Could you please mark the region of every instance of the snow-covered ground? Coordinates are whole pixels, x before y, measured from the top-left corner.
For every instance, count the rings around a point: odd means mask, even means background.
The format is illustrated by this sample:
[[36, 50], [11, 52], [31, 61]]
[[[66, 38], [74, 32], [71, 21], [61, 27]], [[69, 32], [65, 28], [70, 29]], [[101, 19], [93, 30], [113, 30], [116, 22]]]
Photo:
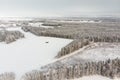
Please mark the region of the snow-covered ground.
[[[54, 67], [60, 65], [64, 65], [63, 64], [70, 66], [68, 65], [72, 65], [78, 63], [92, 62], [93, 60], [93, 62], [100, 61], [104, 61], [109, 59], [113, 59], [120, 58], [120, 43], [107, 43], [101, 42], [103, 43], [92, 43], [89, 45], [85, 46], [82, 48], [68, 55], [67, 55], [55, 60], [50, 64], [43, 67], [44, 68], [46, 69], [50, 67]], [[59, 64], [58, 63], [59, 61]]]
[[45, 26], [41, 25], [44, 24], [39, 22], [37, 23], [29, 23], [28, 25], [33, 27], [37, 27], [48, 28], [52, 28], [53, 29], [55, 27], [51, 26]]
[[[36, 27], [49, 28], [54, 29], [54, 26], [47, 26], [41, 25], [44, 23], [40, 22], [35, 22], [37, 23], [28, 23], [27, 27], [28, 26]], [[10, 28], [10, 27], [12, 28], [15, 27], [13, 28], [18, 27], [17, 24], [13, 23], [6, 23], [8, 24], [3, 23], [1, 24], [0, 25], [0, 29], [3, 28]], [[57, 26], [60, 27], [62, 26]], [[20, 24], [20, 23], [19, 22], [19, 24]], [[21, 23], [21, 25], [22, 25], [22, 24]]]
[[35, 18], [23, 17], [0, 17], [0, 20], [8, 22], [7, 21], [9, 22], [10, 21], [29, 21], [34, 19]]
[[46, 64], [47, 64], [53, 60], [55, 59], [53, 58], [57, 55], [57, 51], [58, 53], [60, 49], [72, 41], [73, 40], [65, 39], [56, 38], [46, 37], [39, 37], [34, 35], [30, 33], [23, 32], [20, 27], [16, 28], [7, 28], [7, 30], [18, 30], [25, 34], [25, 38], [17, 40], [18, 41], [9, 44], [1, 43], [0, 44], [0, 74], [4, 72], [15, 72], [17, 80], [26, 72], [28, 72], [35, 69], [40, 69], [40, 67]]
[[111, 59], [120, 58], [120, 43], [95, 43], [95, 45], [91, 46], [89, 46], [91, 47], [84, 50], [85, 51], [83, 51], [79, 53], [81, 54], [76, 56], [82, 59], [86, 59], [88, 60], [97, 61], [106, 60], [110, 58]]
[[[17, 40], [18, 41], [9, 44], [1, 43], [0, 44], [0, 74], [4, 72], [14, 72], [16, 75], [17, 80], [25, 73], [35, 69], [35, 70], [37, 69], [39, 70], [41, 66], [43, 66], [50, 63], [60, 60], [62, 62], [66, 64], [67, 62], [71, 63], [78, 59], [81, 60], [92, 61], [96, 61], [105, 60], [110, 58], [112, 59], [116, 58], [120, 58], [120, 43], [95, 43], [91, 45], [88, 45], [88, 48], [84, 47], [81, 49], [77, 51], [72, 53], [72, 54], [66, 56], [61, 59], [54, 59], [54, 58], [62, 47], [63, 47], [72, 41], [73, 40], [65, 39], [56, 38], [46, 37], [39, 37], [32, 34], [28, 32], [28, 33], [25, 32], [21, 30], [21, 27], [13, 27], [15, 28], [10, 27], [8, 28], [7, 26], [6, 30], [13, 31], [13, 30], [17, 30], [25, 34], [25, 38]], [[77, 79], [73, 79], [76, 80], [113, 80], [108, 78], [96, 75], [94, 76], [88, 76]], [[32, 24], [32, 23], [28, 25], [30, 25], [34, 27], [41, 27], [42, 23], [38, 23]], [[50, 26], [51, 27], [46, 27], [42, 26], [45, 28], [53, 28]], [[120, 79], [113, 79], [116, 80], [120, 80]], [[1, 28], [0, 28], [1, 31], [3, 29]]]
[[12, 23], [8, 24], [0, 24], [0, 27], [16, 27], [16, 24], [10, 24]]
[[72, 80], [120, 80], [120, 78], [111, 79], [109, 78], [98, 75], [95, 75], [91, 76], [86, 76], [76, 79], [69, 79]]
[[91, 43], [91, 44], [84, 47], [72, 53], [61, 58], [57, 59], [57, 61], [61, 61], [62, 63], [66, 63], [66, 64], [70, 62], [71, 65], [73, 61], [73, 63], [77, 61], [76, 60], [84, 62], [93, 61], [93, 62], [96, 61], [104, 61], [109, 59], [113, 59], [120, 58], [120, 43], [109, 43], [103, 42], [105, 43]]

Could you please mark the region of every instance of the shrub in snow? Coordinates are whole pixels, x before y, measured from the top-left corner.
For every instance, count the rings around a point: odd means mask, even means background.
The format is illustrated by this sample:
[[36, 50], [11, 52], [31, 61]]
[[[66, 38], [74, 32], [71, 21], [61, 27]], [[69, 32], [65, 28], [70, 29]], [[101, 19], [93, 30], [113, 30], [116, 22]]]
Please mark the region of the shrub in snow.
[[36, 70], [34, 71], [27, 73], [21, 77], [21, 80], [43, 80], [44, 77], [42, 72]]
[[21, 29], [26, 32], [28, 32], [29, 31], [31, 27], [22, 27]]
[[16, 39], [14, 35], [6, 35], [5, 41], [7, 44], [12, 42], [16, 41]]
[[9, 73], [5, 72], [7, 73], [0, 74], [0, 80], [15, 80], [15, 74], [11, 72]]
[[0, 42], [3, 42], [5, 39], [5, 35], [4, 31], [0, 31]]

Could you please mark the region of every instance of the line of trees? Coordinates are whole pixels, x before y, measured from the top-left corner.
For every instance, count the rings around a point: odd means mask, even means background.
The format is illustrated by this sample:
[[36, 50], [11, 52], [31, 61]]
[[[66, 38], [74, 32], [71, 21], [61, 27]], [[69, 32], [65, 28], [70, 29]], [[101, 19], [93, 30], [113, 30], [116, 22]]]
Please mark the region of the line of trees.
[[41, 25], [46, 26], [57, 26], [55, 27], [59, 26], [63, 26], [61, 24], [55, 23], [44, 23]]
[[[120, 59], [117, 58], [112, 60], [111, 59], [105, 60], [107, 61], [90, 62], [81, 63], [81, 62], [70, 65], [57, 66], [56, 68], [51, 68], [39, 70], [34, 70], [30, 72], [26, 73], [22, 76], [20, 80], [59, 80], [72, 79], [79, 78], [85, 76], [96, 75], [100, 75], [111, 78], [114, 79], [112, 78], [118, 77], [119, 79], [120, 75]], [[12, 72], [8, 73], [6, 73], [0, 74], [0, 80], [15, 80], [15, 74]]]
[[66, 55], [71, 53], [89, 44], [89, 41], [87, 39], [79, 40], [81, 39], [78, 39], [74, 40], [66, 46], [62, 48], [59, 52], [56, 57], [59, 58]]
[[105, 32], [101, 33], [91, 33], [93, 34], [89, 33], [85, 34], [87, 33], [83, 33], [75, 35], [75, 38], [78, 39], [88, 39], [89, 41], [98, 42], [120, 42], [120, 34], [114, 34], [110, 33]]
[[[69, 34], [64, 34], [60, 31], [61, 32], [57, 31], [55, 34], [53, 30], [49, 29], [47, 29], [39, 27], [33, 27], [29, 26], [25, 26], [21, 28], [26, 32], [30, 32], [37, 36], [41, 36], [54, 37], [60, 38], [73, 39], [73, 36], [71, 34], [67, 35]], [[62, 33], [62, 34], [61, 35], [61, 33]]]
[[59, 66], [56, 68], [52, 68], [45, 71], [41, 71], [35, 70], [31, 72], [27, 73], [24, 75], [22, 77], [23, 80], [61, 80], [70, 79], [79, 78], [83, 76], [96, 75], [100, 75], [105, 76], [110, 78], [119, 77], [120, 77], [120, 59], [116, 58], [118, 59], [111, 60], [109, 59], [105, 61], [93, 62], [87, 62], [83, 64], [84, 63], [77, 63], [73, 65], [68, 65], [70, 66], [66, 65], [62, 66], [59, 67]]
[[22, 27], [23, 30], [27, 32], [28, 31], [38, 36], [42, 36], [55, 37], [61, 38], [72, 39], [88, 39], [89, 41], [100, 42], [120, 42], [120, 33], [118, 32], [119, 33], [115, 32], [103, 32], [105, 31], [101, 32], [103, 31], [99, 32], [95, 31], [91, 32], [92, 31], [88, 32], [90, 31], [86, 32], [82, 31], [80, 33], [80, 31], [77, 33], [73, 32], [69, 32], [69, 29], [64, 31], [61, 31], [64, 29], [47, 29], [38, 27], [34, 27], [26, 26], [27, 27]]
[[0, 34], [0, 42], [4, 42], [8, 44], [9, 43], [13, 42], [20, 38], [24, 38], [24, 34], [19, 31], [10, 31], [4, 30], [6, 31], [1, 31]]

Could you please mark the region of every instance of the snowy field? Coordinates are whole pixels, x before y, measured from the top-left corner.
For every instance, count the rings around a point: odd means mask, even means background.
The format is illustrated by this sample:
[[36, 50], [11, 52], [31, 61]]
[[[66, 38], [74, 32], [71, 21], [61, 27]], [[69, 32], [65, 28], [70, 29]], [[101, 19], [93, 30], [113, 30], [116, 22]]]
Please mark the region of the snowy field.
[[56, 38], [46, 37], [39, 37], [34, 35], [30, 33], [23, 32], [20, 27], [18, 28], [7, 28], [7, 30], [18, 30], [25, 34], [25, 38], [17, 40], [18, 41], [9, 44], [1, 43], [0, 44], [0, 51], [1, 49], [0, 56], [0, 74], [4, 72], [14, 72], [16, 75], [16, 77], [18, 80], [21, 76], [22, 75], [26, 72], [28, 72], [35, 69], [40, 69], [40, 67], [44, 65], [49, 63], [49, 62], [53, 61], [55, 56], [56, 56], [60, 49], [72, 41], [72, 40]]
[[33, 18], [25, 17], [0, 17], [0, 20], [8, 22], [11, 21], [28, 21], [33, 20]]
[[55, 27], [51, 26], [45, 26], [41, 25], [44, 24], [39, 22], [37, 23], [29, 23], [28, 26], [36, 27], [49, 28], [53, 29]]
[[79, 58], [93, 61], [98, 61], [110, 59], [120, 58], [120, 43], [93, 43], [95, 44], [90, 46], [90, 47], [79, 53], [81, 55], [77, 55]]
[[[6, 22], [5, 21], [2, 23], [0, 23], [0, 29], [4, 28], [8, 28], [13, 27], [11, 28], [15, 27], [19, 27], [16, 25], [24, 25], [20, 23], [17, 23], [17, 21], [15, 22], [8, 22], [10, 21]], [[32, 22], [34, 23], [30, 22], [26, 25], [29, 26], [36, 27], [40, 27], [48, 29], [48, 28], [53, 29], [54, 29], [54, 26], [47, 26], [41, 25], [44, 23], [40, 22]], [[56, 27], [60, 27], [62, 26], [58, 26]]]

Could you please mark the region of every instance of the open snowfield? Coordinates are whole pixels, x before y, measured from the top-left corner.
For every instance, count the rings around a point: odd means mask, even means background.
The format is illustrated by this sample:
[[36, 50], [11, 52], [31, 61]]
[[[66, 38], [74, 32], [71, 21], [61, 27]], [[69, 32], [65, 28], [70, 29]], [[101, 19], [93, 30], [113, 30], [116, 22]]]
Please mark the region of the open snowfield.
[[88, 48], [81, 52], [80, 53], [79, 57], [78, 55], [77, 55], [79, 58], [93, 61], [98, 61], [110, 59], [120, 58], [120, 43], [94, 43], [94, 45], [92, 45]]
[[41, 25], [44, 24], [39, 22], [37, 23], [30, 23], [27, 25], [34, 27], [40, 27], [45, 28], [49, 28], [53, 29], [55, 27], [51, 26], [45, 26]]
[[32, 18], [24, 17], [0, 17], [0, 20], [8, 22], [11, 21], [27, 21], [34, 20]]
[[23, 32], [20, 27], [18, 28], [7, 28], [7, 30], [18, 30], [25, 34], [25, 38], [18, 40], [15, 42], [9, 44], [1, 43], [0, 44], [0, 74], [4, 72], [14, 72], [16, 75], [17, 80], [26, 72], [36, 69], [40, 69], [40, 67], [46, 64], [47, 64], [53, 60], [54, 60], [54, 58], [57, 54], [58, 51], [63, 47], [72, 41], [72, 40], [56, 38], [46, 37], [39, 37], [34, 35], [30, 33]]

